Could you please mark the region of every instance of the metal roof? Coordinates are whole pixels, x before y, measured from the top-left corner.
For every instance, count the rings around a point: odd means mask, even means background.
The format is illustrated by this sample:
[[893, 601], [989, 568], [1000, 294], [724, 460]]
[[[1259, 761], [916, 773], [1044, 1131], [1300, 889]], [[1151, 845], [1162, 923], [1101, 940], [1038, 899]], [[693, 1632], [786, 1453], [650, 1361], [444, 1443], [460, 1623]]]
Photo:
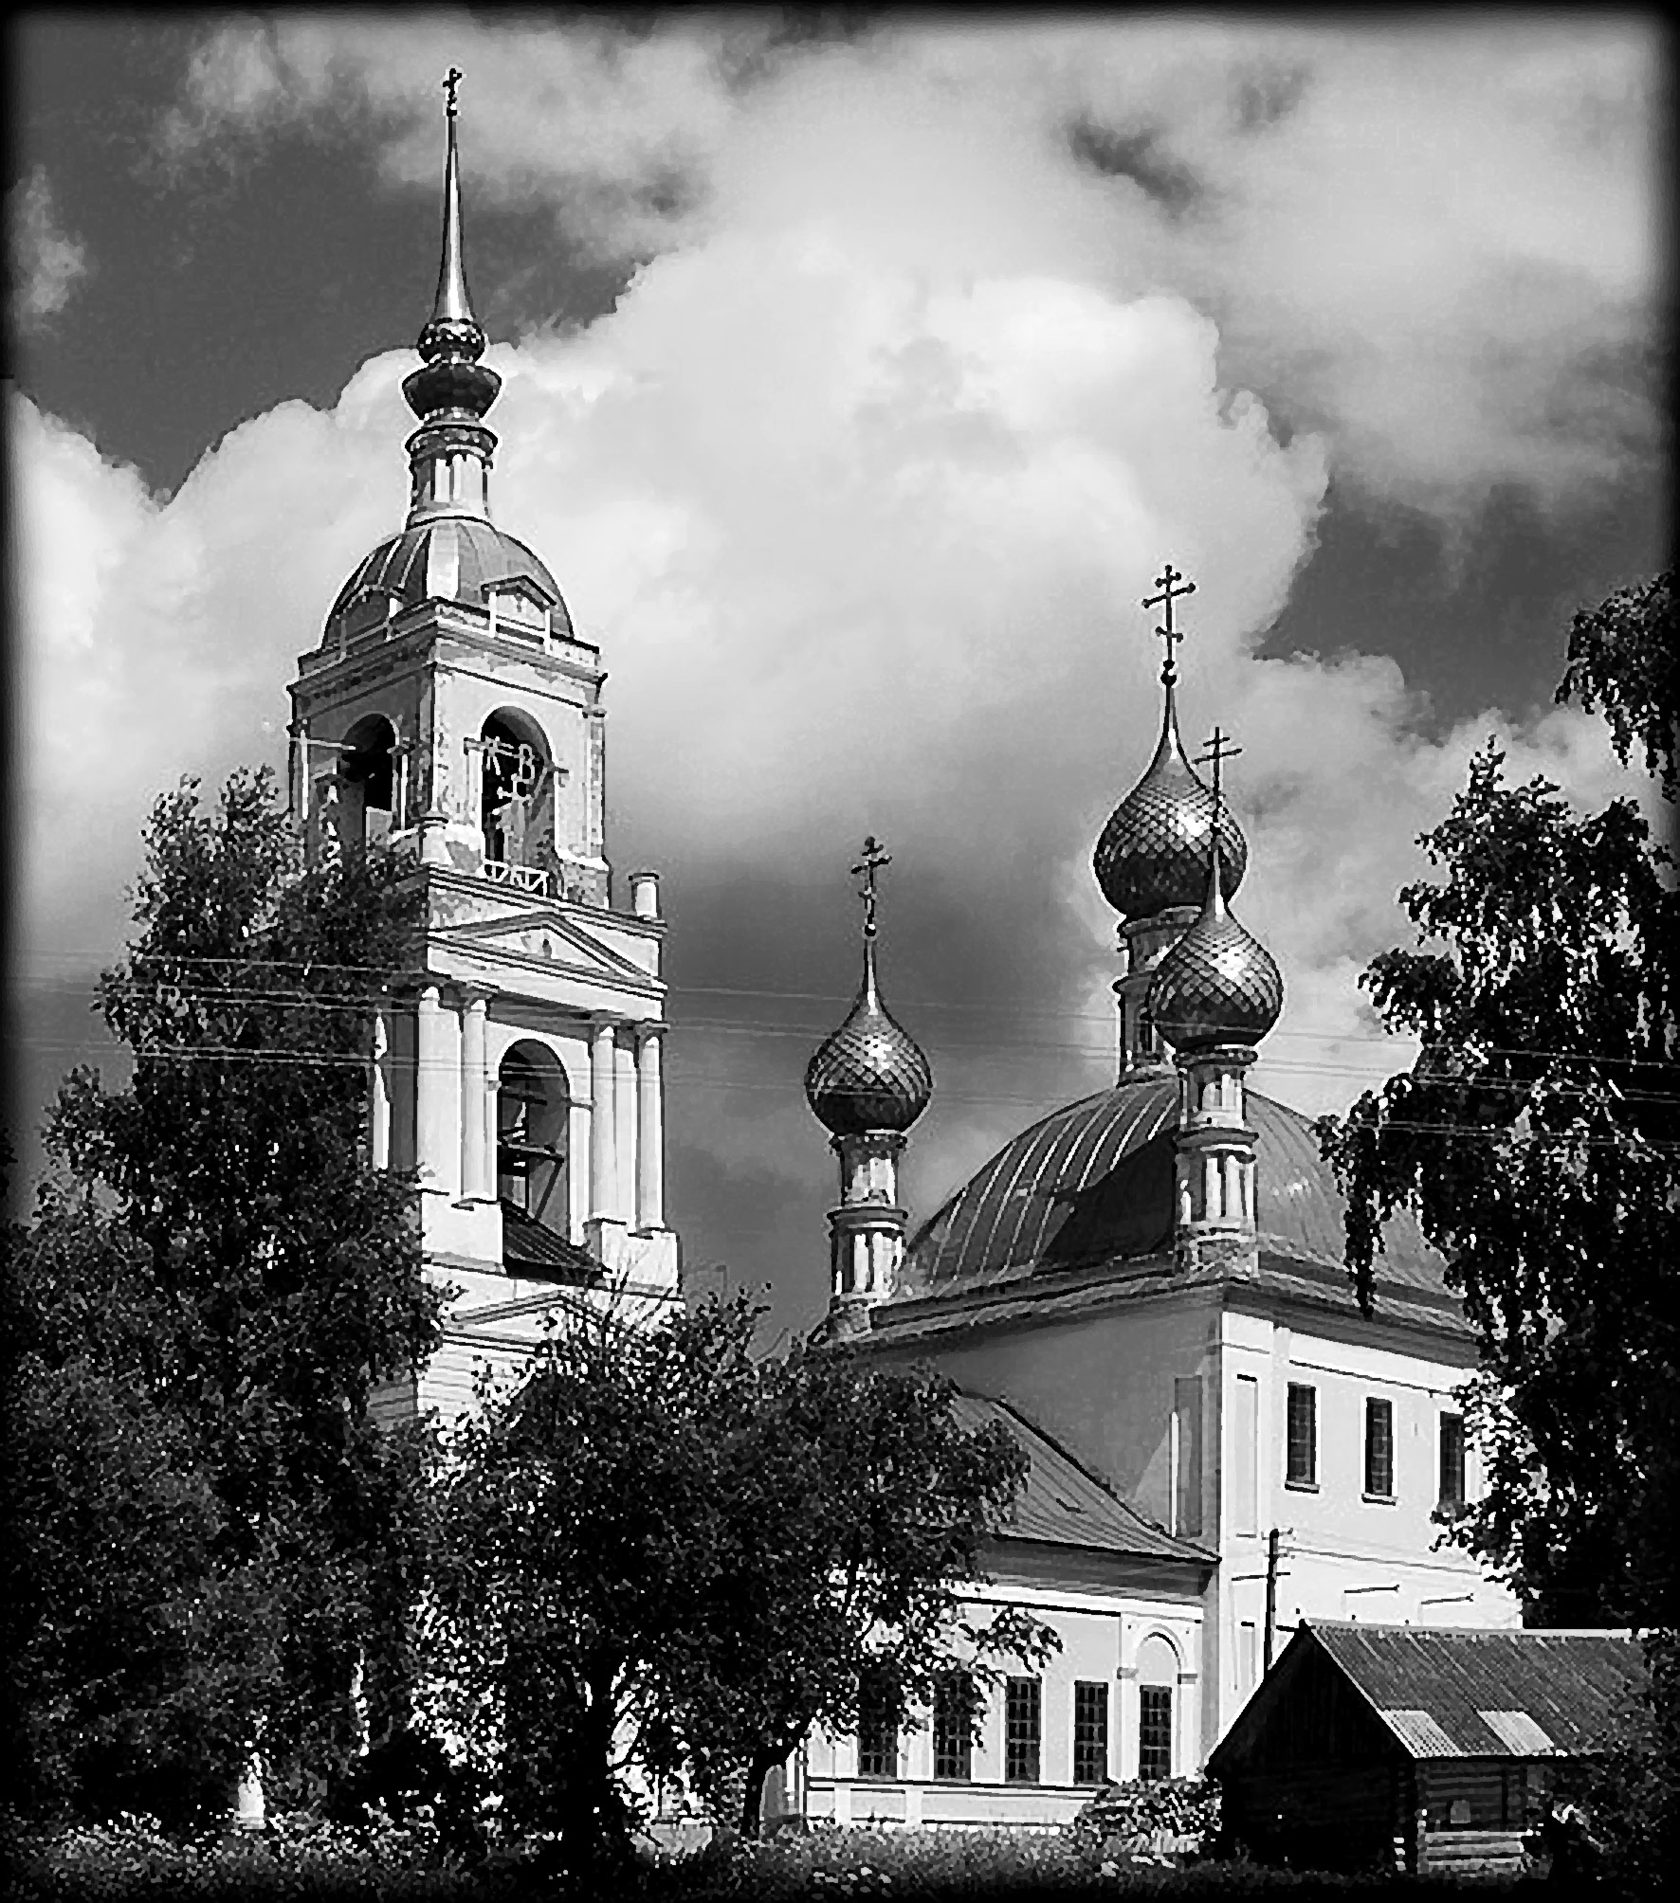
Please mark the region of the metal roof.
[[[1006, 1144], [918, 1231], [907, 1252], [898, 1299], [920, 1301], [1026, 1280], [1053, 1271], [1170, 1254], [1174, 1227], [1174, 1144], [1179, 1095], [1176, 1077], [1155, 1075], [1132, 1080], [1054, 1112]], [[1256, 1092], [1247, 1092], [1248, 1117], [1257, 1137], [1257, 1219], [1262, 1257], [1343, 1269], [1345, 1203], [1307, 1117]], [[1443, 1278], [1444, 1265], [1409, 1214], [1400, 1213], [1386, 1229], [1385, 1247], [1374, 1263], [1377, 1286], [1452, 1300]]]
[[1534, 1757], [1601, 1749], [1619, 1717], [1646, 1682], [1642, 1648], [1630, 1633], [1606, 1631], [1482, 1630], [1313, 1622], [1302, 1630], [1336, 1665], [1410, 1757]]
[[990, 1398], [959, 1391], [955, 1398], [955, 1412], [968, 1429], [1000, 1423], [1027, 1450], [1031, 1465], [1003, 1538], [1101, 1550], [1117, 1554], [1182, 1560], [1208, 1566], [1215, 1556], [1190, 1542], [1171, 1535], [1136, 1512], [1032, 1422], [1011, 1407]]
[[364, 591], [373, 588], [397, 599], [405, 608], [428, 599], [446, 599], [481, 607], [494, 587], [524, 580], [548, 603], [556, 633], [570, 634], [573, 626], [557, 585], [544, 564], [526, 545], [480, 516], [440, 515], [412, 524], [377, 546], [358, 566], [343, 586], [328, 616], [328, 630]]
[[593, 1279], [601, 1266], [584, 1249], [543, 1226], [505, 1197], [500, 1204], [503, 1216], [504, 1266], [509, 1273], [524, 1271], [541, 1277], [578, 1281]]

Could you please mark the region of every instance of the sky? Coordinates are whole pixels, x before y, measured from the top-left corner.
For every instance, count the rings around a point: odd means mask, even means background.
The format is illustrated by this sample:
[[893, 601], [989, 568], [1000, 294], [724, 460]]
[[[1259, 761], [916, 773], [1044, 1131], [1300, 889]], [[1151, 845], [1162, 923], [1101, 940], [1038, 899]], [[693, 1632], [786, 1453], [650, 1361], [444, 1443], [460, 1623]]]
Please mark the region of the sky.
[[73, 1061], [110, 1061], [88, 1006], [95, 974], [121, 952], [145, 811], [177, 779], [285, 757], [286, 687], [345, 576], [406, 509], [404, 376], [436, 281], [444, 71], [459, 66], [469, 281], [501, 375], [493, 513], [543, 557], [608, 670], [609, 854], [619, 869], [659, 867], [670, 928], [668, 1200], [694, 1284], [762, 1292], [777, 1330], [806, 1328], [824, 1308], [833, 1161], [800, 1088], [809, 1051], [846, 1011], [860, 968], [852, 866], [866, 832], [884, 837], [881, 966], [887, 1001], [931, 1056], [936, 1097], [913, 1133], [901, 1186], [919, 1222], [1015, 1131], [1114, 1078], [1114, 925], [1089, 868], [1101, 824], [1145, 767], [1159, 719], [1159, 648], [1140, 602], [1167, 560], [1193, 578], [1179, 700], [1192, 751], [1217, 721], [1242, 747], [1227, 780], [1251, 853], [1237, 912], [1283, 967], [1287, 1004], [1251, 1081], [1310, 1114], [1336, 1110], [1410, 1057], [1373, 1019], [1357, 975], [1407, 931], [1395, 893], [1428, 870], [1416, 836], [1445, 814], [1474, 748], [1496, 734], [1515, 776], [1545, 773], [1585, 807], [1650, 789], [1618, 766], [1597, 720], [1552, 703], [1572, 611], [1666, 565], [1670, 454], [1660, 396], [1662, 51], [1654, 24], [1636, 13], [780, 14], [567, 14], [14, 15], [7, 221], [14, 277], [7, 439], [13, 500], [15, 985], [25, 1126]]

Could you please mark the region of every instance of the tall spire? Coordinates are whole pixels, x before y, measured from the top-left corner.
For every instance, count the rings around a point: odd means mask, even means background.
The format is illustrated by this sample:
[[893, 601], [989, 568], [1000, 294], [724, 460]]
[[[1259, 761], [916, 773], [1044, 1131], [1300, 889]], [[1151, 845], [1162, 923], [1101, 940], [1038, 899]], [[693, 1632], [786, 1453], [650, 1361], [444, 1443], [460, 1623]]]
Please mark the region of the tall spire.
[[402, 392], [422, 424], [408, 442], [412, 476], [410, 524], [440, 513], [488, 517], [488, 474], [497, 438], [482, 421], [500, 389], [500, 375], [478, 361], [486, 346], [486, 335], [473, 312], [465, 278], [457, 127], [459, 70], [452, 66], [442, 85], [446, 100], [446, 151], [442, 245], [437, 290], [432, 313], [416, 341], [424, 364], [405, 379]]
[[443, 85], [446, 97], [447, 149], [445, 175], [443, 243], [438, 286], [430, 324], [457, 324], [479, 329], [472, 309], [464, 271], [457, 129], [459, 82], [464, 75], [452, 65]]

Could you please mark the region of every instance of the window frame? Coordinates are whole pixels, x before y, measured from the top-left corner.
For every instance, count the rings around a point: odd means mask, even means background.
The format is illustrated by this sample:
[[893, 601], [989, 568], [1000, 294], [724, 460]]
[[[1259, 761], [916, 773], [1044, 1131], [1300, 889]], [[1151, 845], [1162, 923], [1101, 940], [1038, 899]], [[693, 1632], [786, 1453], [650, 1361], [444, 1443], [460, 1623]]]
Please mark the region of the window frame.
[[1169, 1685], [1140, 1684], [1138, 1688], [1138, 1782], [1168, 1781], [1173, 1775], [1174, 1688]]
[[[1295, 1490], [1316, 1491], [1319, 1486], [1317, 1385], [1291, 1381], [1286, 1386], [1285, 1486]], [[1297, 1396], [1305, 1401], [1305, 1450], [1304, 1473], [1297, 1470]]]
[[[1367, 1395], [1365, 1403], [1363, 1462], [1363, 1498], [1372, 1501], [1391, 1503], [1395, 1498], [1395, 1439], [1394, 1404], [1391, 1398]], [[1380, 1421], [1383, 1432], [1376, 1432]]]
[[1110, 1783], [1110, 1689], [1107, 1681], [1076, 1681], [1073, 1686], [1072, 1749], [1071, 1761], [1072, 1781], [1076, 1786], [1102, 1786]]
[[872, 1781], [890, 1781], [899, 1778], [901, 1766], [903, 1715], [893, 1691], [877, 1675], [866, 1673], [860, 1689], [858, 1726], [855, 1739], [857, 1776]]
[[[1468, 1501], [1467, 1474], [1467, 1447], [1464, 1417], [1461, 1411], [1443, 1410], [1438, 1417], [1437, 1452], [1437, 1509], [1455, 1513], [1463, 1509]], [[1455, 1484], [1451, 1489], [1448, 1485], [1449, 1471]]]
[[1004, 1783], [1036, 1785], [1042, 1783], [1043, 1702], [1042, 1679], [1036, 1676], [1011, 1675], [1006, 1679], [1004, 1713]]
[[938, 1673], [934, 1680], [930, 1731], [933, 1781], [944, 1783], [973, 1783], [973, 1723], [976, 1701], [973, 1674], [959, 1669]]

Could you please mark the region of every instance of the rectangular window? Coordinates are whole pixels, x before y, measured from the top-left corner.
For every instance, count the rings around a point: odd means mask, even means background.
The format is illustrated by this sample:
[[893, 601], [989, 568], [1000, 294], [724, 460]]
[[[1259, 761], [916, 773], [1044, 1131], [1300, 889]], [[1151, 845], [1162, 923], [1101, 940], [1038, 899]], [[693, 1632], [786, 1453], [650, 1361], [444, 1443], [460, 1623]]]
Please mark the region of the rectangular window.
[[1439, 1506], [1447, 1510], [1457, 1510], [1466, 1503], [1466, 1464], [1464, 1423], [1461, 1414], [1443, 1413], [1439, 1423]]
[[1234, 1389], [1232, 1530], [1240, 1535], [1258, 1533], [1258, 1467], [1259, 1381], [1254, 1375], [1237, 1375]]
[[973, 1680], [965, 1671], [940, 1673], [935, 1680], [932, 1717], [933, 1773], [936, 1779], [951, 1781], [969, 1781], [972, 1777], [972, 1720], [975, 1694]]
[[1007, 1679], [1005, 1715], [1005, 1779], [1010, 1782], [1038, 1783], [1040, 1775], [1041, 1709], [1041, 1681], [1035, 1677], [1011, 1677]]
[[1239, 1627], [1238, 1662], [1238, 1689], [1245, 1698], [1254, 1688], [1258, 1679], [1258, 1634], [1257, 1621], [1241, 1621]]
[[1317, 1486], [1317, 1447], [1316, 1388], [1310, 1385], [1290, 1383], [1287, 1392], [1286, 1449], [1286, 1483], [1291, 1486], [1312, 1487]]
[[1107, 1682], [1075, 1682], [1074, 1691], [1073, 1779], [1075, 1784], [1100, 1785], [1108, 1782], [1109, 1772], [1108, 1736], [1109, 1692]]
[[1199, 1376], [1176, 1378], [1174, 1384], [1174, 1407], [1176, 1470], [1174, 1531], [1184, 1537], [1199, 1537], [1202, 1527], [1202, 1384]]
[[865, 1778], [892, 1778], [898, 1776], [898, 1753], [900, 1722], [898, 1703], [891, 1687], [877, 1675], [867, 1675], [860, 1690], [858, 1738], [858, 1775]]
[[1165, 1780], [1172, 1776], [1172, 1687], [1143, 1685], [1139, 1689], [1139, 1779], [1145, 1781]]
[[1365, 1412], [1364, 1491], [1367, 1496], [1385, 1499], [1393, 1498], [1393, 1403], [1385, 1399], [1367, 1398]]

